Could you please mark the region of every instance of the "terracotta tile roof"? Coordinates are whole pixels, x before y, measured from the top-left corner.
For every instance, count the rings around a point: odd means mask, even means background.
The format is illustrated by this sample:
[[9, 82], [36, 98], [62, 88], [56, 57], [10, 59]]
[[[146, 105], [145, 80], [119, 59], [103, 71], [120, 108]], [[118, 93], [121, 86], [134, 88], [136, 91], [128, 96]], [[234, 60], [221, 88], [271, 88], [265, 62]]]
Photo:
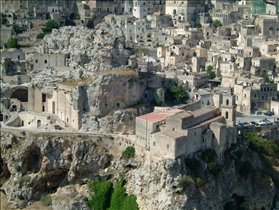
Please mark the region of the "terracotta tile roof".
[[144, 120], [148, 120], [146, 121], [151, 122], [153, 123], [161, 121], [166, 119], [167, 117], [173, 115], [169, 113], [148, 113], [150, 114], [146, 114], [138, 117], [137, 118]]

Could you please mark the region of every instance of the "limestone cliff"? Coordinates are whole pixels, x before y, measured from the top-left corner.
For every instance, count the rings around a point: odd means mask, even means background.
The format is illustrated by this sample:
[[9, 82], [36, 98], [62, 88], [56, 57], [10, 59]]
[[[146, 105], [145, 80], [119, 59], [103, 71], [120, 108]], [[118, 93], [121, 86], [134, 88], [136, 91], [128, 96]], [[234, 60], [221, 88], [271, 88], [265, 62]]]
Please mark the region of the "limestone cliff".
[[[193, 182], [189, 182], [185, 189], [177, 187], [181, 177], [189, 173], [189, 169], [185, 162], [185, 157], [181, 157], [175, 160], [150, 158], [149, 153], [136, 146], [136, 157], [127, 161], [120, 158], [125, 146], [134, 144], [121, 137], [101, 135], [97, 136], [63, 135], [55, 134], [25, 135], [17, 133], [11, 134], [1, 132], [1, 190], [5, 192], [12, 206], [24, 208], [35, 200], [39, 200], [44, 193], [51, 193], [52, 201], [52, 209], [88, 209], [82, 200], [91, 193], [86, 184], [90, 179], [116, 179], [123, 174], [127, 182], [126, 187], [127, 193], [136, 195], [138, 204], [141, 209], [223, 209], [225, 205], [231, 202], [240, 202], [247, 209], [271, 209], [274, 200], [278, 199], [278, 186], [265, 170], [265, 162], [244, 143], [234, 147], [227, 153], [218, 173], [214, 174], [206, 172], [207, 166], [206, 162], [200, 159], [200, 152], [194, 155], [201, 163], [201, 171], [204, 184], [198, 186]], [[250, 166], [250, 173], [243, 176], [236, 165], [237, 160]]]

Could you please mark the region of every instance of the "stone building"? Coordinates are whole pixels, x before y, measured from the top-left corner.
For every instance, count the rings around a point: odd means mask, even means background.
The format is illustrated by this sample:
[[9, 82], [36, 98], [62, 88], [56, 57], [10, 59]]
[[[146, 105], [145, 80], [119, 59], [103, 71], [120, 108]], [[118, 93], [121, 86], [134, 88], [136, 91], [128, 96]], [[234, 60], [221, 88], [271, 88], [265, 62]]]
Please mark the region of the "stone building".
[[[49, 115], [55, 115], [68, 124], [72, 127], [78, 130], [81, 126], [80, 114], [80, 110], [84, 110], [84, 104], [81, 99], [78, 99], [78, 104], [73, 103], [72, 98], [72, 92], [76, 91], [70, 86], [59, 84], [57, 88], [53, 89], [45, 90], [39, 90], [36, 86], [32, 85], [33, 86], [20, 85], [14, 88], [9, 92], [1, 96], [1, 98], [9, 98], [6, 109], [7, 107], [10, 111], [25, 112], [32, 112], [33, 116], [38, 115], [46, 116], [38, 113], [49, 113], [48, 117]], [[28, 124], [27, 121], [30, 122], [30, 115], [22, 115], [21, 120], [22, 122], [17, 126], [27, 126], [31, 123]], [[41, 124], [42, 119], [38, 117], [38, 119]]]
[[51, 66], [54, 67], [63, 67], [67, 66], [67, 59], [69, 59], [69, 53], [63, 54], [64, 53], [52, 54], [46, 53], [40, 54], [42, 53], [35, 52], [33, 56], [33, 63], [34, 69], [44, 69]]
[[[199, 17], [199, 13], [204, 13], [205, 9], [205, 1], [203, 0], [198, 1], [194, 0], [190, 0], [186, 1], [166, 1], [166, 14], [171, 15], [175, 18], [177, 18], [177, 21], [184, 21], [182, 22], [188, 21], [192, 21], [196, 22]], [[175, 21], [174, 24], [175, 25], [176, 25]]]
[[1, 25], [0, 32], [1, 34], [0, 47], [4, 47], [4, 45], [12, 36], [13, 38], [14, 33], [15, 33], [13, 28], [12, 26], [8, 27], [7, 27], [3, 25]]
[[254, 82], [242, 83], [234, 84], [234, 93], [236, 96], [237, 111], [239, 111], [248, 114], [254, 113], [255, 111], [259, 111], [265, 109], [265, 102], [272, 101], [270, 100], [275, 100], [277, 97], [277, 84], [264, 84], [258, 83]]
[[220, 106], [220, 109], [213, 106], [205, 106], [200, 109], [193, 111], [187, 111], [174, 109], [168, 110], [163, 110], [140, 116], [136, 118], [136, 143], [146, 149], [149, 150], [154, 157], [162, 157], [175, 158], [181, 155], [189, 155], [200, 150], [209, 149], [214, 149], [221, 161], [225, 151], [236, 141], [236, 131], [234, 127], [235, 121], [235, 98], [230, 90], [226, 92], [214, 93], [214, 103]]

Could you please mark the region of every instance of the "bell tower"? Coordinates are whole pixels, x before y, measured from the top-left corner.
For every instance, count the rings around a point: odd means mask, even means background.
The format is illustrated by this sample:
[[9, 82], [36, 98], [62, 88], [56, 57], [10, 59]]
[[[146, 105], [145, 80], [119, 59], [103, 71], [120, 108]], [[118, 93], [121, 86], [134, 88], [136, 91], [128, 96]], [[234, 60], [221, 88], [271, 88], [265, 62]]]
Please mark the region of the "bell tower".
[[222, 96], [221, 111], [222, 116], [225, 118], [228, 126], [233, 127], [235, 126], [236, 116], [236, 104], [235, 95], [232, 94], [231, 87], [228, 92], [223, 92]]

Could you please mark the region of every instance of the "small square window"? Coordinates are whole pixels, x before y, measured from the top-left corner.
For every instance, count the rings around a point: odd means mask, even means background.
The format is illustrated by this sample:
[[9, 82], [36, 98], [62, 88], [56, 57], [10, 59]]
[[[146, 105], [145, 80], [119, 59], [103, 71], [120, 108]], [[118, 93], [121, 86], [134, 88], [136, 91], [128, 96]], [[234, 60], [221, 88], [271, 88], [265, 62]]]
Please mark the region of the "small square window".
[[47, 60], [44, 60], [44, 63], [47, 63]]

